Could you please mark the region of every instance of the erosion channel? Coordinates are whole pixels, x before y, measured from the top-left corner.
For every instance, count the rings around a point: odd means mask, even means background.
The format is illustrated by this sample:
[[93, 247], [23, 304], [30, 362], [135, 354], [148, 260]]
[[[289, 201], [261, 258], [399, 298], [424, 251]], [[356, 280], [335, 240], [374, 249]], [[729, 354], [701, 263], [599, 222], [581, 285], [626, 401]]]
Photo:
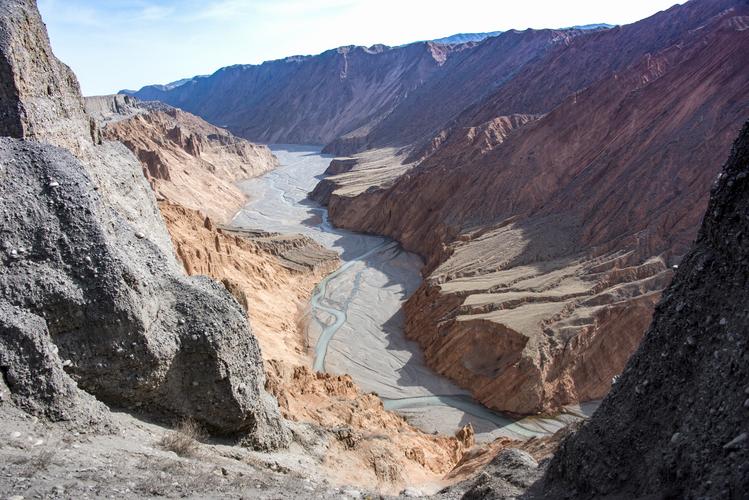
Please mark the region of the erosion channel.
[[314, 146], [277, 145], [271, 147], [281, 163], [278, 168], [262, 176], [240, 183], [250, 200], [233, 218], [232, 226], [278, 232], [306, 234], [339, 253], [343, 262], [342, 266], [319, 283], [310, 301], [310, 319], [307, 333], [315, 370], [350, 375], [363, 390], [376, 393], [383, 399], [385, 407], [399, 412], [424, 431], [451, 434], [469, 422], [473, 425], [478, 441], [484, 441], [503, 435], [520, 438], [551, 433], [573, 420], [590, 413], [591, 408], [571, 407], [555, 418], [529, 417], [517, 421], [489, 410], [472, 399], [467, 392], [434, 372], [426, 366], [418, 345], [404, 337], [402, 304], [419, 285], [422, 262], [417, 255], [404, 251], [397, 243], [385, 238], [336, 229], [327, 220], [327, 209], [306, 198], [329, 164], [331, 157], [320, 153], [320, 149]]

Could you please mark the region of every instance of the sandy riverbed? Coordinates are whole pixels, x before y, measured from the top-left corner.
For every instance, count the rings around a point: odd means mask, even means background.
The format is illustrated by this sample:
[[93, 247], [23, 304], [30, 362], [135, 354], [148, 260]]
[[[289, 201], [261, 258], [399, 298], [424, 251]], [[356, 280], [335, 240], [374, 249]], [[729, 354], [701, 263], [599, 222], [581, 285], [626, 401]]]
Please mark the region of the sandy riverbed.
[[233, 225], [288, 233], [293, 232], [307, 234], [326, 246], [339, 252], [344, 263], [343, 268], [325, 280], [312, 302], [312, 319], [308, 333], [311, 349], [311, 360], [318, 368], [333, 373], [348, 373], [362, 389], [376, 393], [385, 400], [386, 406], [404, 414], [416, 425], [429, 432], [452, 433], [468, 422], [472, 423], [479, 439], [484, 440], [500, 435], [519, 437], [554, 431], [574, 417], [567, 415], [553, 419], [526, 419], [516, 422], [488, 410], [471, 399], [468, 393], [426, 367], [418, 345], [404, 338], [402, 304], [419, 285], [422, 262], [418, 256], [402, 250], [396, 243], [384, 238], [335, 229], [328, 223], [325, 209], [305, 199], [329, 164], [330, 157], [319, 154], [319, 149], [307, 146], [278, 146], [273, 148], [281, 163], [280, 167], [264, 176], [241, 183], [240, 187], [251, 195], [251, 200], [234, 218]]

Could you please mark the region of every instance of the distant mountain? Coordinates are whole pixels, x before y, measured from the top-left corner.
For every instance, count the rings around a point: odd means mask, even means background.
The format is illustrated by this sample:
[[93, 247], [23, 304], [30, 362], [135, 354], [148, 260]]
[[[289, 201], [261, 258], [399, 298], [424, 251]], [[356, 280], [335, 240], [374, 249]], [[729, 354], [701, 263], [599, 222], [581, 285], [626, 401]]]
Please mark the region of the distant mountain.
[[491, 31], [493, 32], [470, 33], [460, 33], [445, 37], [431, 40], [436, 43], [447, 44], [456, 44], [472, 42], [479, 42], [491, 37], [499, 35], [503, 32], [501, 31]]
[[199, 75], [189, 78], [184, 78], [164, 85], [163, 87], [168, 90], [176, 88], [194, 80], [206, 77], [210, 75]]
[[617, 25], [612, 25], [604, 23], [600, 23], [598, 24], [594, 24], [576, 25], [564, 29], [594, 30], [611, 29]]
[[[495, 37], [503, 33], [503, 31], [492, 31], [490, 32], [464, 33], [460, 33], [444, 37], [431, 40], [432, 42], [450, 45], [473, 42], [480, 42], [488, 38]], [[597, 30], [613, 28], [615, 25], [606, 24], [605, 23], [577, 25], [560, 29], [564, 30]]]
[[381, 134], [381, 141], [388, 141], [396, 129], [400, 129], [398, 141], [410, 140], [427, 136], [446, 121], [502, 82], [525, 64], [559, 44], [589, 32], [582, 30], [509, 30], [478, 44], [448, 44], [429, 41], [394, 47], [375, 45], [370, 47], [348, 46], [330, 50], [314, 56], [295, 56], [256, 65], [238, 65], [222, 68], [212, 75], [166, 85], [151, 85], [136, 91], [120, 91], [143, 100], [158, 100], [193, 113], [246, 139], [267, 143], [328, 144], [341, 139], [335, 151], [360, 149], [369, 132], [387, 120], [386, 133]]
[[239, 65], [222, 68], [209, 77], [191, 79], [179, 86], [150, 85], [136, 92], [121, 91], [145, 100], [158, 100], [198, 115], [243, 137], [266, 143], [326, 144], [351, 131], [367, 128], [380, 121], [419, 86], [443, 70], [446, 61], [463, 50], [465, 46], [421, 42], [399, 47], [376, 45], [370, 47], [348, 46], [330, 50], [314, 56], [296, 56], [255, 65]]

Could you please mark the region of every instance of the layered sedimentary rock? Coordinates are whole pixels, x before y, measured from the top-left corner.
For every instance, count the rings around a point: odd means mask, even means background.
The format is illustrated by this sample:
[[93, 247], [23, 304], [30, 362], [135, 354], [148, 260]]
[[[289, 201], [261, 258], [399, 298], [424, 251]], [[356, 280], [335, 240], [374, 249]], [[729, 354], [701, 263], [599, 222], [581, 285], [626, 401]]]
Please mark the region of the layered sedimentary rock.
[[178, 256], [188, 274], [209, 276], [223, 283], [247, 312], [259, 341], [265, 359], [273, 359], [296, 364], [304, 364], [307, 360], [306, 340], [297, 325], [304, 319], [306, 297], [317, 282], [339, 265], [338, 254], [301, 235], [288, 235], [218, 227], [209, 219], [194, 210], [163, 201], [160, 206]]
[[242, 137], [266, 143], [324, 144], [351, 131], [368, 128], [381, 119], [406, 95], [440, 70], [445, 61], [465, 46], [444, 45], [431, 42], [422, 42], [395, 48], [378, 45], [370, 47], [348, 46], [330, 50], [315, 56], [296, 56], [257, 65], [240, 65], [223, 68], [208, 77], [196, 78], [170, 90], [160, 86], [145, 87], [132, 95], [145, 100], [159, 100], [193, 113]]
[[561, 498], [600, 497], [677, 497], [724, 498], [741, 497], [749, 488], [749, 441], [747, 423], [749, 408], [749, 313], [746, 306], [749, 300], [749, 218], [749, 126], [747, 122], [736, 142], [730, 157], [714, 186], [701, 229], [694, 245], [682, 262], [655, 313], [651, 327], [621, 376], [592, 419], [565, 442], [551, 463], [544, 482], [538, 488], [538, 494]]
[[128, 95], [122, 95], [118, 94], [114, 95], [88, 96], [84, 98], [85, 109], [88, 115], [96, 120], [99, 124], [104, 124], [126, 119], [135, 115], [148, 112], [148, 107], [144, 106], [136, 99]]
[[179, 256], [189, 275], [204, 274], [222, 282], [245, 308], [258, 338], [266, 364], [268, 391], [277, 398], [284, 417], [302, 425], [313, 425], [318, 435], [316, 442], [308, 445], [318, 447], [327, 442], [322, 463], [327, 475], [336, 482], [356, 484], [395, 494], [408, 484], [427, 484], [438, 480], [460, 460], [465, 450], [472, 446], [472, 429], [466, 428], [458, 438], [431, 435], [414, 428], [398, 415], [384, 410], [381, 400], [375, 394], [363, 394], [350, 377], [311, 372], [306, 335], [307, 306], [314, 285], [340, 263], [337, 254], [320, 246], [308, 237], [299, 235], [284, 235], [231, 227], [219, 227], [196, 211], [163, 201], [160, 206]]
[[102, 136], [106, 139], [123, 142], [142, 163], [144, 173], [157, 197], [178, 203], [183, 206], [199, 210], [220, 221], [227, 221], [245, 202], [244, 194], [234, 185], [234, 181], [254, 177], [275, 168], [277, 161], [267, 146], [257, 145], [235, 136], [223, 129], [213, 126], [196, 116], [160, 103], [141, 103], [126, 95], [86, 97], [86, 108], [103, 123]]
[[[169, 237], [137, 160], [123, 145], [101, 141], [84, 109], [75, 76], [53, 56], [42, 21], [33, 1], [9, 0], [0, 3], [0, 79], [3, 87], [1, 135], [0, 148], [3, 181], [0, 196], [4, 219], [0, 229], [3, 265], [0, 269], [0, 301], [3, 312], [0, 367], [14, 403], [26, 410], [55, 419], [94, 419], [104, 406], [94, 404], [92, 396], [112, 405], [133, 408], [161, 418], [193, 418], [216, 433], [236, 436], [262, 449], [287, 445], [289, 434], [283, 426], [276, 402], [264, 390], [264, 376], [258, 344], [238, 303], [222, 285], [206, 278], [184, 276], [177, 263]], [[49, 376], [40, 382], [39, 373]]]
[[[660, 294], [697, 231], [710, 186], [734, 134], [749, 111], [747, 7], [743, 2], [690, 2], [633, 25], [576, 37], [529, 64], [478, 105], [470, 108], [432, 140], [372, 167], [378, 150], [358, 155], [360, 164], [321, 183], [313, 195], [328, 203], [332, 222], [346, 228], [388, 235], [426, 258], [426, 282], [407, 303], [407, 334], [421, 343], [430, 365], [473, 391], [480, 400], [494, 408], [519, 414], [553, 410], [564, 403], [603, 397], [640, 340]], [[553, 80], [556, 94], [543, 91]], [[598, 69], [583, 78], [594, 60]]]

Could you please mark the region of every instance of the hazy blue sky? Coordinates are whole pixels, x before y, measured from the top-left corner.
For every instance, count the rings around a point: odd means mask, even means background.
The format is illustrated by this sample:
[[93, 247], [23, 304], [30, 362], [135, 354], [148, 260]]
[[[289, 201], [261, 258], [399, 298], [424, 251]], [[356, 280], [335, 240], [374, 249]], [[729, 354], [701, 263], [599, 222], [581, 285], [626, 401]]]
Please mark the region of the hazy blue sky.
[[38, 0], [39, 6], [48, 28], [53, 48], [58, 56], [75, 70], [86, 95], [112, 93], [123, 88], [137, 89], [146, 84], [167, 82], [199, 74], [208, 74], [223, 66], [234, 64], [255, 63], [297, 54], [315, 54], [341, 45], [382, 43], [393, 45], [465, 32], [554, 27], [603, 22], [613, 24], [631, 23], [681, 1], [673, 0], [445, 0], [94, 0]]

